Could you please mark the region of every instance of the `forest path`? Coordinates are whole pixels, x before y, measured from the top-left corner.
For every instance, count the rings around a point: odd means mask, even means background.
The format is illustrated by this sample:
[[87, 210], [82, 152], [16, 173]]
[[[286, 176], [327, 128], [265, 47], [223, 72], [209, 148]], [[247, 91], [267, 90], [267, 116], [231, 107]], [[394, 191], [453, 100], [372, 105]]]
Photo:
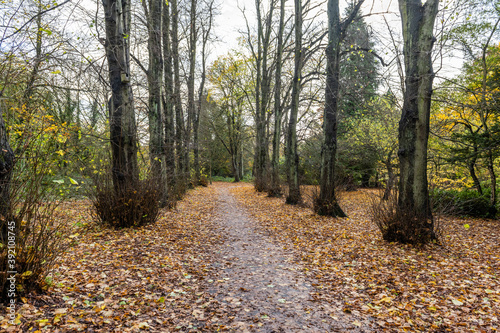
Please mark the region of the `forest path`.
[[231, 188], [238, 185], [217, 184], [218, 205], [217, 220], [227, 241], [218, 249], [213, 269], [219, 275], [213, 278], [212, 286], [209, 290], [223, 306], [229, 307], [235, 315], [226, 325], [234, 332], [332, 332], [361, 331], [338, 318], [343, 314], [338, 314], [327, 304], [312, 300], [310, 294], [314, 288], [302, 272], [301, 267], [293, 262], [293, 253], [284, 251], [247, 213], [231, 192]]

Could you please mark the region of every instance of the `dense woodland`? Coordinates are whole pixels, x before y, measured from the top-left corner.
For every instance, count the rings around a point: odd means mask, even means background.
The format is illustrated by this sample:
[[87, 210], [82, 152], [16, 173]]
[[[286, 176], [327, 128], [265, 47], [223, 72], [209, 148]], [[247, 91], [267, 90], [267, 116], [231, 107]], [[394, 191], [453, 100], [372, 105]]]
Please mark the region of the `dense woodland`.
[[[190, 191], [220, 181], [251, 182], [257, 192], [327, 217], [350, 218], [341, 198], [356, 190], [380, 189], [377, 199], [364, 199], [370, 222], [384, 241], [435, 247], [444, 242], [439, 216], [452, 216], [496, 219], [498, 208], [497, 175], [500, 171], [500, 105], [500, 2], [493, 0], [399, 0], [396, 7], [369, 1], [260, 0], [240, 2], [238, 7], [246, 23], [237, 40], [228, 42], [218, 31], [227, 19], [221, 15], [223, 0], [115, 0], [91, 1], [5, 0], [0, 4], [0, 282], [3, 300], [10, 300], [7, 271], [17, 271], [17, 294], [46, 291], [45, 278], [78, 233], [58, 217], [68, 203], [88, 202], [86, 226], [115, 229], [153, 225], [163, 214], [171, 214]], [[16, 243], [15, 266], [10, 268], [9, 240]]]

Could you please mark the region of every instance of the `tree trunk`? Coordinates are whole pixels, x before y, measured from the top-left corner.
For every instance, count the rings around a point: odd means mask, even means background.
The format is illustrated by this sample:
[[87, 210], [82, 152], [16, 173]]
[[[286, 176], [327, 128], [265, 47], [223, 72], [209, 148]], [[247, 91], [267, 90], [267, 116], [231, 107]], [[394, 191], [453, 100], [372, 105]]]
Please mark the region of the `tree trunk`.
[[109, 78], [112, 94], [109, 104], [110, 122], [110, 140], [112, 152], [112, 171], [115, 190], [119, 193], [123, 193], [126, 189], [134, 187], [139, 177], [137, 162], [137, 144], [135, 114], [133, 105], [132, 90], [130, 84], [130, 65], [129, 38], [123, 38], [130, 35], [130, 18], [131, 12], [129, 0], [102, 0], [105, 13], [106, 31], [106, 41], [105, 45], [108, 64]]
[[265, 118], [261, 114], [261, 104], [262, 60], [262, 38], [263, 40], [261, 12], [260, 8], [261, 0], [255, 0], [256, 6], [258, 30], [257, 33], [257, 46], [256, 71], [255, 102], [256, 118], [256, 141], [254, 165], [255, 173], [255, 189], [262, 192], [265, 188], [265, 163], [264, 146], [265, 124]]
[[177, 0], [171, 0], [171, 20], [172, 28], [171, 26], [172, 36], [172, 57], [174, 73], [174, 98], [175, 120], [175, 139], [177, 162], [177, 175], [178, 179], [176, 181], [177, 189], [177, 193], [179, 196], [184, 194], [186, 189], [185, 166], [185, 156], [183, 147], [184, 128], [184, 122], [181, 95], [181, 87], [179, 63], [179, 54], [178, 19], [179, 13], [177, 4]]
[[491, 207], [495, 207], [496, 205], [496, 196], [497, 198], [496, 189], [496, 175], [494, 169], [494, 163], [493, 156], [491, 150], [488, 152], [487, 163], [487, 167], [490, 178], [491, 184], [491, 188], [490, 203]]
[[[0, 219], [5, 219], [9, 219], [11, 214], [10, 195], [10, 188], [13, 168], [14, 166], [14, 153], [10, 146], [7, 135], [5, 123], [3, 117], [3, 113], [0, 104]], [[6, 239], [4, 235], [0, 235], [2, 240]]]
[[166, 176], [168, 187], [169, 201], [174, 201], [174, 197], [173, 193], [175, 189], [176, 179], [175, 150], [175, 143], [174, 139], [175, 133], [174, 108], [173, 78], [172, 57], [170, 32], [170, 4], [167, 0], [164, 5], [163, 10], [163, 46], [164, 68], [164, 88], [165, 94], [164, 101], [164, 139], [165, 169], [164, 173]]
[[[432, 88], [432, 82], [434, 77], [431, 54], [434, 41], [433, 31], [434, 23], [437, 12], [439, 0], [428, 0], [423, 6], [420, 0], [398, 0], [402, 19], [404, 46], [405, 76], [405, 88], [403, 109], [399, 126], [399, 150], [400, 176], [398, 205], [400, 210], [413, 217], [402, 221], [400, 233], [397, 240], [404, 242], [422, 241], [435, 238], [434, 228], [428, 192], [427, 169], [427, 147], [429, 131], [429, 123]], [[420, 241], [414, 238], [420, 236]]]
[[274, 112], [274, 122], [273, 143], [272, 166], [271, 183], [268, 194], [271, 196], [278, 197], [282, 195], [279, 173], [279, 161], [280, 149], [281, 127], [282, 116], [281, 93], [281, 82], [282, 68], [283, 46], [284, 23], [285, 11], [285, 4], [286, 0], [281, 0], [280, 7], [280, 19], [278, 35], [277, 50], [276, 62], [275, 81]]
[[327, 10], [328, 16], [328, 43], [326, 51], [327, 65], [324, 117], [323, 131], [324, 135], [321, 156], [321, 167], [320, 194], [315, 203], [315, 210], [318, 214], [323, 215], [345, 217], [346, 215], [340, 207], [336, 199], [335, 192], [335, 165], [337, 145], [337, 120], [338, 108], [340, 65], [339, 67], [340, 55], [340, 44], [345, 34], [345, 30], [357, 14], [361, 5], [365, 0], [361, 0], [356, 3], [350, 15], [344, 22], [340, 23], [339, 0], [328, 0]]
[[38, 13], [36, 19], [36, 29], [37, 27], [35, 46], [35, 57], [33, 61], [33, 65], [23, 97], [23, 101], [27, 109], [30, 110], [31, 102], [35, 88], [35, 82], [38, 77], [39, 72], [41, 64], [43, 60], [42, 49], [42, 39], [44, 30], [42, 26], [42, 14], [43, 6], [41, 2], [38, 5]]
[[274, 8], [273, 3], [270, 3], [270, 10], [266, 19], [265, 31], [260, 8], [261, 0], [255, 0], [256, 6], [258, 30], [257, 32], [258, 40], [256, 59], [256, 85], [255, 89], [256, 95], [256, 130], [255, 173], [255, 188], [259, 191], [265, 191], [269, 188], [268, 169], [268, 137], [266, 132], [267, 128], [267, 109], [270, 96], [270, 84], [271, 79], [269, 75], [269, 69], [267, 64], [270, 40], [272, 17]]
[[386, 159], [385, 164], [387, 170], [388, 176], [387, 182], [383, 197], [382, 199], [385, 200], [389, 200], [390, 197], [394, 186], [395, 177], [394, 172], [392, 166], [392, 159], [393, 149], [391, 149], [388, 154]]
[[478, 148], [475, 142], [474, 145], [474, 153], [471, 159], [471, 160], [468, 161], [467, 166], [474, 183], [474, 186], [480, 195], [483, 195], [482, 187], [478, 178], [475, 171], [475, 167], [477, 159], [478, 149]]
[[199, 129], [200, 117], [202, 110], [206, 77], [206, 60], [207, 56], [206, 52], [206, 48], [210, 34], [213, 22], [213, 7], [214, 1], [212, 1], [209, 6], [209, 16], [208, 27], [202, 25], [202, 53], [201, 51], [202, 61], [201, 60], [202, 67], [201, 80], [199, 88], [198, 97], [198, 108], [194, 118], [193, 127], [194, 135], [193, 142], [194, 146], [193, 150], [194, 154], [194, 158], [195, 180], [196, 184], [200, 184], [201, 173], [199, 153]]
[[302, 0], [295, 0], [295, 49], [294, 60], [295, 62], [291, 101], [291, 106], [287, 138], [286, 162], [287, 168], [287, 181], [289, 189], [286, 203], [291, 204], [297, 204], [301, 202], [301, 197], [298, 173], [299, 159], [297, 149], [297, 140], [296, 129], [298, 113], [300, 89], [301, 84], [300, 80], [301, 76], [302, 58]]
[[[163, 130], [163, 116], [161, 94], [163, 74], [163, 62], [161, 38], [162, 26], [162, 0], [149, 0], [149, 9], [144, 0], [143, 5], [147, 19], [148, 39], [149, 65], [147, 74], [149, 98], [148, 101], [148, 109], [149, 131], [150, 136], [149, 145], [151, 172], [154, 178], [161, 184], [166, 184], [166, 179], [163, 173], [167, 170], [161, 164], [165, 165], [163, 144], [164, 143]], [[160, 203], [163, 208], [167, 204], [168, 188], [162, 185], [162, 193], [160, 197]]]
[[188, 88], [188, 111], [187, 109], [188, 117], [186, 126], [185, 141], [185, 171], [186, 175], [185, 178], [189, 186], [190, 184], [190, 162], [189, 155], [191, 143], [191, 129], [195, 115], [195, 108], [194, 91], [196, 52], [197, 31], [196, 22], [196, 12], [197, 0], [191, 0], [190, 17], [189, 44], [189, 72], [187, 84]]

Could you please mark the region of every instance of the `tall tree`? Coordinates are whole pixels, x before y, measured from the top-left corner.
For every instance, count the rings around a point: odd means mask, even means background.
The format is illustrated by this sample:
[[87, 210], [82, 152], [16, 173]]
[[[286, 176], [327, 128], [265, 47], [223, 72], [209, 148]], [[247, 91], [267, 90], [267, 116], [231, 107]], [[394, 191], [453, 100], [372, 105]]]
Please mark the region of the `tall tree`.
[[255, 57], [256, 65], [255, 105], [256, 133], [255, 164], [255, 188], [259, 191], [266, 191], [268, 186], [268, 147], [269, 143], [267, 134], [268, 114], [267, 110], [271, 92], [270, 85], [272, 77], [269, 72], [268, 63], [268, 58], [270, 46], [270, 39], [272, 28], [272, 18], [276, 1], [271, 1], [269, 11], [266, 13], [265, 20], [263, 20], [261, 10], [262, 0], [256, 0], [257, 22], [257, 52], [253, 52]]
[[345, 36], [346, 29], [356, 16], [364, 0], [357, 1], [348, 17], [344, 21], [340, 21], [339, 0], [328, 0], [327, 6], [328, 20], [328, 44], [326, 49], [327, 65], [327, 71], [324, 114], [323, 117], [323, 138], [321, 164], [321, 170], [320, 193], [315, 203], [315, 210], [319, 215], [340, 216], [346, 216], [340, 207], [336, 199], [335, 192], [335, 164], [337, 145], [337, 121], [339, 92], [340, 60], [340, 44]]
[[273, 145], [273, 150], [271, 164], [272, 169], [271, 174], [271, 184], [268, 191], [269, 196], [281, 196], [281, 190], [279, 172], [279, 158], [280, 148], [281, 128], [282, 116], [281, 87], [282, 79], [281, 81], [283, 54], [283, 39], [285, 22], [285, 6], [286, 0], [280, 0], [280, 17], [277, 40], [277, 48], [275, 76], [274, 97], [274, 120]]
[[203, 102], [202, 102], [205, 95], [206, 67], [207, 55], [207, 44], [209, 40], [212, 26], [213, 25], [214, 5], [214, 0], [212, 0], [208, 6], [208, 21], [201, 25], [202, 35], [202, 40], [201, 61], [202, 69], [198, 95], [198, 103], [196, 111], [193, 118], [193, 147], [194, 159], [195, 179], [195, 183], [198, 184], [201, 178], [201, 174], [199, 152], [199, 133], [200, 115], [202, 111]]
[[195, 91], [194, 87], [195, 83], [196, 48], [197, 38], [197, 27], [196, 22], [197, 0], [191, 0], [190, 15], [189, 42], [189, 71], [187, 80], [188, 96], [188, 100], [187, 117], [185, 138], [184, 163], [185, 180], [189, 183], [190, 181], [190, 162], [189, 156], [190, 148], [191, 130], [196, 111], [195, 100]]
[[434, 77], [431, 54], [434, 41], [433, 30], [438, 8], [439, 0], [427, 0], [425, 4], [418, 0], [399, 0], [399, 7], [401, 12], [404, 44], [405, 82], [404, 100], [401, 118], [399, 125], [399, 151], [400, 175], [398, 205], [400, 210], [413, 217], [399, 221], [401, 229], [396, 235], [398, 241], [406, 242], [414, 241], [417, 236], [423, 241], [435, 238], [434, 228], [428, 192], [427, 171], [427, 149], [432, 88], [432, 82]]
[[[148, 2], [144, 1], [142, 2], [147, 20], [148, 40], [149, 67], [147, 73], [149, 99], [148, 100], [148, 114], [150, 139], [149, 144], [151, 171], [154, 176], [161, 184], [166, 184], [165, 167], [162, 168], [162, 161], [164, 160], [163, 137], [163, 116], [161, 94], [162, 89], [163, 71], [162, 38], [162, 0], [149, 0]], [[168, 188], [162, 185], [161, 203], [163, 207], [167, 202]]]
[[173, 68], [171, 42], [171, 15], [170, 10], [171, 2], [167, 1], [163, 5], [162, 39], [164, 66], [164, 96], [163, 100], [164, 122], [164, 151], [165, 155], [163, 167], [165, 169], [164, 174], [166, 174], [168, 187], [169, 200], [173, 200], [173, 194], [175, 186], [176, 178], [175, 147], [175, 139], [174, 141], [175, 131], [174, 104], [173, 79]]
[[177, 161], [177, 175], [178, 179], [176, 180], [177, 192], [180, 196], [184, 193], [186, 188], [185, 169], [186, 164], [183, 144], [187, 141], [184, 139], [185, 131], [184, 120], [184, 116], [182, 107], [181, 92], [180, 66], [179, 49], [179, 36], [178, 32], [179, 22], [179, 13], [177, 0], [171, 0], [171, 34], [172, 56], [174, 83], [173, 95], [175, 115], [175, 141]]
[[209, 121], [215, 136], [223, 145], [231, 157], [231, 170], [236, 182], [240, 181], [240, 176], [242, 151], [244, 116], [246, 97], [252, 86], [252, 82], [248, 79], [250, 75], [248, 71], [247, 64], [248, 60], [235, 58], [233, 54], [228, 55], [230, 56], [219, 57], [213, 64], [209, 70], [208, 78], [214, 88], [211, 93], [219, 96], [217, 97], [218, 107], [214, 116], [218, 120], [224, 119], [226, 124], [210, 119]]
[[108, 65], [109, 79], [112, 95], [109, 101], [110, 131], [110, 140], [112, 151], [112, 170], [114, 186], [118, 192], [122, 192], [126, 189], [134, 186], [139, 177], [137, 162], [137, 148], [136, 125], [130, 80], [130, 54], [129, 43], [131, 14], [130, 1], [126, 0], [102, 0], [105, 13], [106, 39], [105, 46]]
[[287, 173], [287, 181], [289, 189], [286, 201], [289, 204], [297, 204], [301, 202], [301, 197], [299, 179], [298, 175], [299, 159], [297, 149], [297, 135], [296, 131], [301, 83], [301, 71], [303, 55], [302, 52], [302, 0], [295, 0], [295, 27], [294, 25], [295, 33], [294, 69], [294, 74], [292, 86], [291, 106], [290, 113], [287, 137], [286, 157]]

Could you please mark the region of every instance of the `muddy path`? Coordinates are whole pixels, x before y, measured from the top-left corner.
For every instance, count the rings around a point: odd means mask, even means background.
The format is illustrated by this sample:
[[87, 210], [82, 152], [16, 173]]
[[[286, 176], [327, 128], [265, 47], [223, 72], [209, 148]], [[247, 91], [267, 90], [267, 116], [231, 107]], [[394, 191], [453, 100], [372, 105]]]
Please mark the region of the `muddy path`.
[[229, 308], [234, 315], [226, 319], [226, 326], [232, 332], [340, 332], [351, 331], [364, 332], [341, 318], [343, 314], [337, 312], [327, 304], [316, 301], [311, 298], [312, 286], [313, 281], [308, 280], [302, 272], [301, 267], [293, 262], [293, 253], [286, 252], [267, 235], [265, 230], [259, 228], [249, 215], [239, 204], [230, 191], [231, 186], [217, 186], [218, 202], [217, 222], [227, 241], [216, 250], [213, 271], [217, 272], [209, 282], [212, 286], [208, 289], [223, 306]]

